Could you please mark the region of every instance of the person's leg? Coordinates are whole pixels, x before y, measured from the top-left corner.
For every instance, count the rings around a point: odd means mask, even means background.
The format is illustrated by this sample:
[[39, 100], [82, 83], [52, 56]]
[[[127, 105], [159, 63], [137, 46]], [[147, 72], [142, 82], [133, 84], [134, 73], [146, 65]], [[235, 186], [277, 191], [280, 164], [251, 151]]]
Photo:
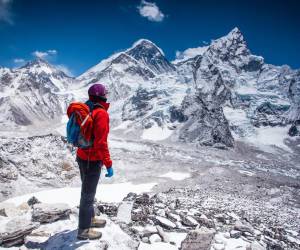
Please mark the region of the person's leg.
[[98, 183], [101, 171], [101, 162], [90, 162], [84, 161], [79, 164], [83, 174], [82, 181], [81, 195], [79, 213], [79, 228], [81, 229], [85, 229], [90, 228], [91, 224], [91, 218], [92, 218], [94, 214], [94, 210], [93, 205], [95, 197], [97, 185]]

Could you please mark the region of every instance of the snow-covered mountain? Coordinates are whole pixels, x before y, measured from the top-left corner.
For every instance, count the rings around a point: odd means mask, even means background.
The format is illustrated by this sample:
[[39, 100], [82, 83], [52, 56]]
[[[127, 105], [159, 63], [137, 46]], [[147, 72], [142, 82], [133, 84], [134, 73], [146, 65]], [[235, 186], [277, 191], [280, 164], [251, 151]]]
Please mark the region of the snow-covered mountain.
[[75, 80], [53, 66], [44, 60], [40, 59], [36, 59], [17, 69], [8, 69], [4, 68], [0, 69], [0, 81], [1, 85], [0, 100], [0, 108], [1, 114], [0, 122], [3, 128], [11, 129], [13, 127], [30, 125], [35, 124], [49, 123], [52, 120], [60, 120], [62, 115], [65, 111], [67, 100], [70, 100], [71, 96], [64, 93], [64, 92], [69, 86], [74, 84]]
[[71, 78], [41, 59], [30, 63], [16, 70], [1, 68], [0, 73], [1, 90], [0, 109], [5, 114], [0, 122], [4, 124], [11, 121], [17, 124], [26, 125], [30, 124], [37, 120], [59, 119], [65, 111], [66, 100], [71, 100], [70, 93], [74, 95], [77, 100], [84, 100], [86, 96], [86, 91], [90, 85], [96, 82], [101, 82], [108, 86], [110, 94], [112, 127], [119, 131], [126, 130], [126, 134], [145, 139], [157, 138], [195, 142], [200, 145], [233, 146], [234, 138], [240, 138], [255, 134], [258, 127], [273, 126], [284, 126], [292, 124], [291, 135], [299, 134], [299, 84], [299, 70], [293, 70], [287, 66], [275, 66], [265, 63], [263, 57], [252, 55], [239, 28], [235, 28], [227, 35], [215, 40], [209, 46], [188, 49], [177, 60], [170, 62], [159, 47], [149, 40], [142, 39], [134, 43], [133, 46], [102, 61], [76, 79]]

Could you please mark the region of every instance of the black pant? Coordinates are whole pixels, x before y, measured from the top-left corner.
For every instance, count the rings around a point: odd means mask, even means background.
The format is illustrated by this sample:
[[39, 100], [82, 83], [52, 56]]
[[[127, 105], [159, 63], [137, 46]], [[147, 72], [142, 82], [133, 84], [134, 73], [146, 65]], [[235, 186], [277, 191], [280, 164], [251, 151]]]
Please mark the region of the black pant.
[[101, 172], [101, 168], [103, 164], [102, 161], [89, 161], [83, 160], [77, 157], [76, 161], [78, 162], [82, 184], [81, 191], [81, 195], [79, 211], [79, 229], [85, 229], [90, 228], [91, 224], [91, 218], [95, 216], [94, 208], [93, 205], [95, 197], [97, 186], [100, 176]]

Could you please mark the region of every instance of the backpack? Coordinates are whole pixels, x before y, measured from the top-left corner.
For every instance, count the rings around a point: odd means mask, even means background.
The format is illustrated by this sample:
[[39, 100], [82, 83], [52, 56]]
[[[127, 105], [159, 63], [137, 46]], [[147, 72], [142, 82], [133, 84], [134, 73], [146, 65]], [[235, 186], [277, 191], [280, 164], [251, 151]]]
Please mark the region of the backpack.
[[73, 145], [73, 146], [85, 149], [93, 146], [93, 124], [92, 109], [87, 104], [79, 102], [75, 102], [70, 104], [67, 110], [67, 114], [69, 118], [67, 125], [67, 141]]

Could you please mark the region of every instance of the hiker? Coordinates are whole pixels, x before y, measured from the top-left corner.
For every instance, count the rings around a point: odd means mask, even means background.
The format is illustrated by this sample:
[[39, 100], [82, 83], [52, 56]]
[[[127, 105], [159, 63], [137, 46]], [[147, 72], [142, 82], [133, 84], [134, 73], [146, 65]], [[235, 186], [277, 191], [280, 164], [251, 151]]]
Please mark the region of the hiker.
[[88, 91], [89, 99], [86, 103], [90, 110], [93, 121], [93, 129], [92, 133], [93, 141], [93, 145], [86, 149], [78, 148], [76, 161], [78, 162], [82, 184], [81, 191], [81, 195], [79, 211], [79, 216], [78, 233], [77, 238], [82, 240], [89, 239], [101, 239], [102, 233], [92, 229], [94, 227], [100, 228], [105, 226], [106, 222], [105, 220], [96, 218], [93, 205], [97, 186], [101, 172], [102, 165], [105, 165], [107, 172], [106, 177], [113, 177], [113, 171], [112, 164], [108, 147], [107, 139], [109, 131], [109, 116], [107, 111], [109, 107], [109, 103], [107, 103], [107, 91], [104, 85], [100, 84], [93, 84]]

